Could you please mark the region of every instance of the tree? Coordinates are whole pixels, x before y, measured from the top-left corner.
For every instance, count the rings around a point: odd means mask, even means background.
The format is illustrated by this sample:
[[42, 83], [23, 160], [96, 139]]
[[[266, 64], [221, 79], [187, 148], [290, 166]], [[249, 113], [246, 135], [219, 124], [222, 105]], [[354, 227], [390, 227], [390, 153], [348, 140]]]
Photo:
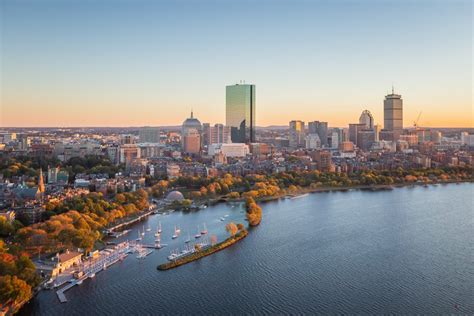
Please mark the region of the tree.
[[31, 297], [31, 286], [24, 281], [15, 276], [7, 275], [3, 276], [0, 276], [0, 300], [3, 305], [9, 302], [19, 303], [25, 301]]
[[236, 224], [232, 222], [231, 222], [226, 225], [226, 230], [233, 238], [238, 231], [238, 228]]

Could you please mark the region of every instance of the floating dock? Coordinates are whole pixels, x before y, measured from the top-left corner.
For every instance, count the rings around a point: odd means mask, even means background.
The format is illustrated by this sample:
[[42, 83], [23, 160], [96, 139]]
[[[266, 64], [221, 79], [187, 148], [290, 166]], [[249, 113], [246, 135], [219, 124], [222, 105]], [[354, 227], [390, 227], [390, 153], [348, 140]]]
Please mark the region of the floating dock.
[[78, 272], [83, 274], [80, 278], [71, 282], [57, 291], [56, 292], [58, 298], [61, 303], [66, 303], [67, 299], [65, 295], [65, 292], [74, 286], [82, 283], [85, 279], [94, 277], [96, 273], [106, 269], [110, 266], [119, 261], [124, 259], [127, 255], [130, 246], [128, 242], [124, 242], [119, 244], [113, 248], [104, 250], [100, 252], [99, 258], [91, 258], [83, 263], [80, 267]]

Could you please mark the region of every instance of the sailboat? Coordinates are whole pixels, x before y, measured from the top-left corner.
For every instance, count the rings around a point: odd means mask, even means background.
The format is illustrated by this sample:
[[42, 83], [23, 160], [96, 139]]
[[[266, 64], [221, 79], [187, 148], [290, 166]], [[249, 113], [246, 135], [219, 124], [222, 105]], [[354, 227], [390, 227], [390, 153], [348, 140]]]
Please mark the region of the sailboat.
[[161, 233], [162, 229], [161, 231], [161, 222], [159, 222], [159, 227], [158, 225], [157, 230], [155, 234], [154, 235], [155, 237], [159, 237]]
[[185, 241], [185, 243], [189, 243], [191, 241], [189, 232], [188, 234], [188, 237]]
[[143, 237], [145, 234], [145, 228], [143, 224], [143, 230], [141, 234]]
[[150, 232], [151, 230], [150, 226], [148, 225], [146, 229], [147, 232]]
[[208, 233], [208, 231], [205, 223], [202, 225], [204, 226], [202, 232], [201, 230], [201, 235], [204, 235]]
[[175, 231], [178, 235], [181, 231], [180, 229], [179, 226], [177, 227], [176, 225], [175, 227]]
[[173, 234], [172, 239], [174, 239], [178, 238], [180, 230], [175, 226], [174, 236]]
[[139, 230], [138, 232], [138, 239], [137, 237], [136, 241], [141, 241], [142, 240], [141, 235]]
[[197, 230], [198, 233], [194, 236], [196, 239], [201, 237], [201, 234], [199, 230], [199, 224]]

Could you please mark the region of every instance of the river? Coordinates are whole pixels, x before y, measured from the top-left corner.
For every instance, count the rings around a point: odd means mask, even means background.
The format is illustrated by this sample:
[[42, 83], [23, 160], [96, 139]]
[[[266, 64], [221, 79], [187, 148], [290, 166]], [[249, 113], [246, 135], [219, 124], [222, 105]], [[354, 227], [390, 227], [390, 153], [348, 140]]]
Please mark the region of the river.
[[[225, 222], [244, 222], [244, 208], [240, 205], [221, 204], [195, 212], [151, 216], [147, 221], [134, 225], [132, 232], [117, 240], [136, 239], [139, 230], [150, 225], [152, 232], [146, 234], [146, 241], [152, 242], [158, 221], [162, 222], [163, 234], [162, 242], [170, 246], [154, 252], [143, 261], [138, 260], [132, 255], [65, 293], [69, 302], [60, 304], [54, 291], [43, 291], [21, 311], [22, 315], [50, 315], [217, 314], [373, 313], [438, 313], [474, 313], [474, 210], [473, 203], [474, 183], [408, 187], [376, 192], [352, 190], [347, 192], [314, 193], [304, 197], [263, 203], [263, 218], [260, 226], [251, 230], [248, 237], [232, 247], [200, 260], [169, 271], [157, 271], [156, 266], [165, 261], [170, 250], [182, 245], [189, 231], [192, 238], [197, 231], [197, 226], [206, 223], [210, 234], [216, 234], [221, 241], [226, 237]], [[182, 231], [180, 239], [171, 240], [173, 225], [179, 225]], [[227, 214], [224, 222], [219, 219]]]

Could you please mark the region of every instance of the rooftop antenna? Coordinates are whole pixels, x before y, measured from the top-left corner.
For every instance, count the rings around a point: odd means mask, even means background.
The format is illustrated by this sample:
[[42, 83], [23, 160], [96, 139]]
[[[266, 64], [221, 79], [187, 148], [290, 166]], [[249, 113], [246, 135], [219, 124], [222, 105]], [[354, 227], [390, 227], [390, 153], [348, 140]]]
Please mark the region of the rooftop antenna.
[[191, 110], [191, 118], [193, 118], [193, 107]]
[[392, 94], [394, 94], [394, 86], [392, 82]]

